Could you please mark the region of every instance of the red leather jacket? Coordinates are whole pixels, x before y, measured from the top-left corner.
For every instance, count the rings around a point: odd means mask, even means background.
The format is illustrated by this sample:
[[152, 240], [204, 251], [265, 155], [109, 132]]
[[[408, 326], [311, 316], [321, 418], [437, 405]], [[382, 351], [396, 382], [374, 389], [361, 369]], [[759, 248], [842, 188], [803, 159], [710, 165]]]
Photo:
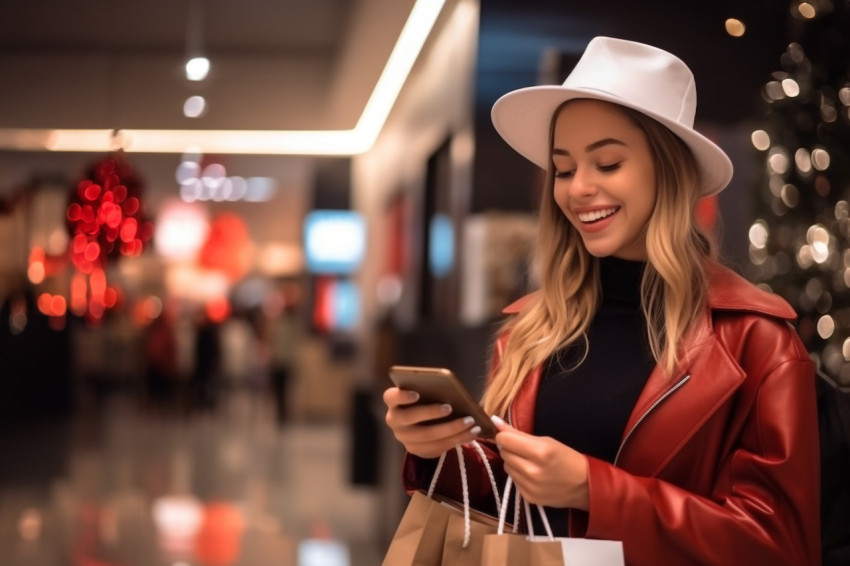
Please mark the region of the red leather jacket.
[[[796, 315], [782, 298], [762, 291], [722, 265], [708, 261], [709, 286], [708, 307], [685, 342], [684, 355], [672, 379], [665, 378], [656, 366], [630, 416], [615, 464], [588, 457], [590, 511], [570, 511], [570, 536], [622, 540], [628, 566], [716, 565], [721, 566], [781, 565], [816, 566], [820, 563], [819, 484], [819, 449], [813, 364], [790, 322]], [[508, 415], [514, 427], [532, 433], [541, 368], [537, 368], [527, 378]], [[492, 495], [478, 454], [469, 448], [465, 451], [473, 505], [492, 511]], [[409, 455], [404, 464], [404, 483], [408, 490], [426, 487], [432, 465]], [[450, 450], [437, 490], [460, 500], [458, 465]], [[504, 478], [495, 445], [484, 445], [501, 482]], [[500, 360], [505, 336], [500, 337], [495, 345], [494, 362]], [[506, 308], [505, 313], [517, 313], [529, 296]]]

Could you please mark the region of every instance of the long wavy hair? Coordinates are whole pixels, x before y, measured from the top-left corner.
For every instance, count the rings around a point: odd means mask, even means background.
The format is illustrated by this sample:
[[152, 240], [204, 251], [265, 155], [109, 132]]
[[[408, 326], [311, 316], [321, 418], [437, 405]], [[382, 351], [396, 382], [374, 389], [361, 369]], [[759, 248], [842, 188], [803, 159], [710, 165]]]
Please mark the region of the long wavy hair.
[[[693, 154], [682, 140], [661, 124], [639, 112], [615, 105], [645, 133], [653, 161], [657, 190], [654, 209], [645, 229], [647, 252], [647, 263], [641, 282], [641, 304], [646, 320], [650, 348], [654, 358], [668, 376], [672, 375], [680, 355], [679, 344], [704, 307], [707, 293], [707, 283], [703, 263], [705, 256], [716, 256], [712, 239], [700, 229], [695, 220], [695, 208], [699, 198], [699, 173]], [[538, 230], [534, 261], [538, 274], [541, 292], [516, 315], [506, 320], [499, 335], [506, 333], [507, 340], [499, 362], [493, 371], [482, 404], [490, 414], [505, 415], [526, 377], [556, 352], [579, 341], [586, 343], [587, 329], [599, 306], [601, 295], [599, 260], [587, 252], [580, 235], [554, 201], [554, 168], [550, 158], [540, 205]], [[549, 132], [550, 148], [553, 144], [555, 119], [567, 102], [555, 111]]]

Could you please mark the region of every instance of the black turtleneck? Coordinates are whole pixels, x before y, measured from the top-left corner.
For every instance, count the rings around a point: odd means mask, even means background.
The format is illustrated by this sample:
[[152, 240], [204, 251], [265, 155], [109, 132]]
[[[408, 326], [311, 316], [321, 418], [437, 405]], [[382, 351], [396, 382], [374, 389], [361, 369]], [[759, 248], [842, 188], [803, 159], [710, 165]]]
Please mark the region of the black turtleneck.
[[[600, 260], [602, 303], [588, 329], [588, 349], [586, 359], [576, 368], [584, 349], [584, 342], [580, 341], [551, 357], [544, 368], [535, 410], [534, 434], [551, 437], [587, 455], [610, 462], [614, 461], [628, 419], [642, 389], [655, 364], [648, 345], [645, 319], [640, 306], [640, 284], [644, 263], [608, 257]], [[550, 509], [547, 513], [555, 533], [564, 536], [566, 529], [566, 513]]]

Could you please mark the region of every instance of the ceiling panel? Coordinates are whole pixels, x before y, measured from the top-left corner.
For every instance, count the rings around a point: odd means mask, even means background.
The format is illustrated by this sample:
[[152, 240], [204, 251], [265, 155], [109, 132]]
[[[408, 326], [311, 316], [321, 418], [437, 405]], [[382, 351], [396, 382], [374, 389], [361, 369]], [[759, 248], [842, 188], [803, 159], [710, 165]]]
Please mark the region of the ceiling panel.
[[0, 49], [20, 52], [54, 50], [60, 49], [73, 52], [142, 50], [156, 52], [184, 52], [188, 34], [199, 32], [203, 44], [211, 53], [238, 52], [279, 52], [283, 51], [335, 53], [345, 33], [353, 3], [349, 0], [3, 0], [0, 4]]

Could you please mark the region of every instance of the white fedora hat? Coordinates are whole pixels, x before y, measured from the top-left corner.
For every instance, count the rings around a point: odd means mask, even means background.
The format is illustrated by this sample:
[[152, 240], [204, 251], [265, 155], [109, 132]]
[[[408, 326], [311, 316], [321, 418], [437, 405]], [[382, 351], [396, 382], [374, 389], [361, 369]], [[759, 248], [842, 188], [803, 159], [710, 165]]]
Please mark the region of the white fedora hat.
[[683, 61], [668, 52], [645, 44], [606, 37], [596, 37], [589, 42], [583, 55], [563, 84], [528, 87], [509, 92], [497, 100], [492, 109], [491, 116], [495, 128], [508, 144], [523, 156], [546, 170], [550, 157], [549, 128], [555, 111], [562, 103], [572, 99], [585, 98], [607, 101], [637, 110], [666, 126], [687, 144], [695, 156], [701, 176], [700, 190], [703, 196], [714, 194], [728, 186], [733, 170], [731, 161], [724, 151], [693, 128], [697, 97], [693, 74]]

